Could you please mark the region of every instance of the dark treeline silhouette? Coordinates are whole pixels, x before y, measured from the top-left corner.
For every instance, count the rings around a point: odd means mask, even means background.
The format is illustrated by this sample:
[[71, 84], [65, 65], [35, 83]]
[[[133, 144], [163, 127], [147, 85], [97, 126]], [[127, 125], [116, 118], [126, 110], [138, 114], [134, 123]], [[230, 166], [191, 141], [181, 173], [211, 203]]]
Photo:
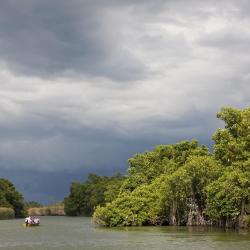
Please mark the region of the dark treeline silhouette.
[[105, 203], [110, 202], [118, 196], [121, 185], [124, 178], [119, 174], [111, 177], [105, 176], [99, 176], [91, 172], [88, 177], [87, 181], [83, 183], [75, 182], [72, 183], [70, 189], [70, 195], [64, 199], [64, 208], [66, 215], [73, 216], [89, 216], [93, 214], [94, 210], [97, 205], [105, 205]]

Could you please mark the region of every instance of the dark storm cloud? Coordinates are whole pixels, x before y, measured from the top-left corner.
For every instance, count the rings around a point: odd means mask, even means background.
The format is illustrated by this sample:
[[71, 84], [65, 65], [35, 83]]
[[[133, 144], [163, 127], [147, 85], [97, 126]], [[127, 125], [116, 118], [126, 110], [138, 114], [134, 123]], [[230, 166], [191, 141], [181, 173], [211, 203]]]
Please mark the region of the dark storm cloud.
[[[213, 115], [204, 117], [204, 115], [198, 112], [187, 119], [185, 117], [176, 121], [148, 121], [145, 125], [144, 136], [138, 134], [138, 130], [133, 134], [132, 138], [128, 136], [125, 138], [118, 134], [114, 134], [113, 130], [100, 131], [81, 127], [68, 130], [58, 125], [51, 135], [40, 126], [33, 127], [32, 133], [27, 134], [25, 127], [19, 128], [20, 124], [16, 124], [16, 127], [8, 128], [0, 127], [2, 141], [0, 151], [1, 177], [7, 178], [14, 182], [19, 190], [23, 193], [26, 200], [34, 200], [39, 201], [45, 204], [50, 204], [62, 200], [69, 192], [69, 188], [72, 181], [85, 181], [89, 173], [94, 172], [101, 175], [109, 175], [120, 172], [127, 175], [126, 169], [128, 168], [127, 159], [131, 157], [137, 152], [142, 152], [146, 150], [152, 150], [155, 145], [172, 143], [181, 140], [190, 140], [198, 137], [201, 143], [211, 146], [211, 141], [208, 139], [216, 127], [213, 122]], [[197, 119], [202, 124], [206, 124], [206, 127], [201, 128], [197, 123]], [[56, 124], [58, 121], [50, 119], [48, 122]], [[185, 125], [182, 123], [182, 119], [187, 121]]]
[[[84, 179], [88, 173], [94, 171], [100, 174], [110, 174], [119, 171], [125, 172], [127, 167], [127, 159], [135, 153], [153, 149], [154, 145], [173, 143], [185, 139], [197, 138], [200, 142], [212, 147], [211, 135], [216, 128], [224, 125], [216, 119], [215, 113], [223, 106], [232, 106], [243, 108], [250, 105], [250, 72], [249, 51], [250, 31], [249, 2], [241, 0], [237, 1], [159, 0], [154, 1], [92, 0], [40, 0], [9, 0], [1, 3], [0, 12], [0, 174], [13, 180], [25, 194], [26, 198], [44, 201], [62, 199], [65, 195], [71, 181], [80, 176]], [[56, 183], [56, 188], [50, 188]]]
[[116, 4], [107, 2], [107, 5], [100, 1], [80, 1], [76, 0], [70, 1], [26, 1], [6, 1], [1, 3], [0, 14], [0, 49], [1, 59], [14, 71], [20, 73], [37, 75], [45, 77], [66, 73], [84, 74], [98, 76], [103, 76], [118, 80], [128, 80], [141, 78], [146, 69], [143, 63], [126, 49], [119, 45], [119, 44], [124, 35], [120, 32], [119, 23], [118, 26], [106, 10]]
[[[212, 1], [208, 3], [204, 2], [192, 1], [187, 4], [183, 1], [164, 1], [160, 0], [154, 1], [116, 1], [112, 0], [102, 1], [76, 0], [68, 1], [64, 0], [24, 1], [11, 0], [1, 3], [0, 14], [0, 58], [13, 72], [29, 75], [37, 75], [43, 77], [48, 77], [66, 74], [80, 74], [92, 76], [103, 76], [115, 80], [128, 80], [145, 79], [152, 72], [143, 58], [134, 53], [137, 47], [143, 46], [149, 40], [149, 52], [155, 49], [161, 51], [165, 46], [173, 53], [183, 55], [183, 51], [190, 51], [184, 39], [180, 39], [181, 32], [176, 39], [173, 34], [165, 39], [163, 37], [151, 35], [147, 38], [143, 34], [147, 27], [142, 27], [149, 23], [166, 22], [185, 27], [189, 26], [188, 21], [200, 22], [199, 18], [210, 18], [216, 13], [222, 15], [233, 8], [241, 12], [243, 7], [247, 5], [245, 1], [223, 1], [219, 3]], [[239, 31], [236, 35], [219, 33], [217, 38], [208, 34], [209, 38], [203, 37], [204, 43], [227, 45], [231, 41], [238, 44], [247, 44], [245, 39], [241, 40], [241, 35]], [[157, 46], [161, 38], [165, 43]], [[138, 37], [135, 33], [143, 33]], [[155, 43], [151, 40], [155, 37]]]
[[[104, 174], [108, 171], [127, 167], [127, 159], [135, 153], [150, 149], [157, 144], [166, 144], [175, 142], [183, 139], [190, 140], [193, 138], [199, 138], [202, 143], [209, 143], [209, 138], [216, 127], [213, 120], [214, 114], [205, 115], [197, 110], [194, 114], [187, 113], [178, 118], [160, 118], [151, 114], [142, 123], [139, 121], [132, 121], [124, 127], [115, 120], [110, 125], [106, 126], [100, 120], [98, 126], [84, 124], [77, 120], [62, 116], [54, 111], [53, 114], [42, 115], [43, 110], [40, 110], [40, 115], [32, 116], [31, 114], [28, 116], [14, 117], [12, 123], [4, 122], [0, 123], [0, 165], [2, 169], [9, 170], [13, 170], [36, 171], [41, 173], [65, 171], [73, 173], [79, 169], [84, 169], [85, 172], [100, 171]], [[201, 124], [206, 124], [206, 126], [200, 128]], [[111, 117], [108, 118], [112, 121]]]

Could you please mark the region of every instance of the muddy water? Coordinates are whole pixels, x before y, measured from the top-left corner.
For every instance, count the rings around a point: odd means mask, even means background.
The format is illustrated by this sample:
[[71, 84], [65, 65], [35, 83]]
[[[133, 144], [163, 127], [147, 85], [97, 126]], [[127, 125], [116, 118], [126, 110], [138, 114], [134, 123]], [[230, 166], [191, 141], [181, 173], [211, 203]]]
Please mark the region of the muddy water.
[[23, 220], [10, 220], [0, 221], [0, 250], [5, 249], [44, 249], [76, 249], [97, 250], [101, 249], [106, 250], [123, 250], [127, 249], [146, 250], [158, 249], [161, 250], [215, 250], [250, 250], [250, 233], [244, 231], [238, 232], [199, 228], [193, 227], [189, 228], [185, 227], [164, 227], [112, 228], [100, 228], [93, 225], [90, 218], [51, 217], [41, 217], [41, 226], [32, 228], [27, 228], [23, 227]]

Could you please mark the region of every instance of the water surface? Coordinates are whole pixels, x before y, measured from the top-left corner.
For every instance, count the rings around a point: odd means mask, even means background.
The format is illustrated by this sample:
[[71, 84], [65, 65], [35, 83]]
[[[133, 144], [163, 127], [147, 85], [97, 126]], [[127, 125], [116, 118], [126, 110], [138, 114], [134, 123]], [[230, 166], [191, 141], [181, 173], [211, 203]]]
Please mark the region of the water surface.
[[10, 220], [0, 221], [0, 250], [7, 249], [19, 250], [28, 249], [58, 249], [67, 250], [76, 249], [97, 250], [101, 249], [106, 250], [123, 250], [127, 249], [146, 250], [151, 250], [155, 249], [164, 250], [244, 250], [250, 250], [250, 233], [243, 231], [238, 232], [199, 228], [193, 227], [159, 227], [101, 228], [93, 225], [90, 218], [51, 217], [41, 217], [41, 226], [30, 228], [23, 227], [23, 220]]

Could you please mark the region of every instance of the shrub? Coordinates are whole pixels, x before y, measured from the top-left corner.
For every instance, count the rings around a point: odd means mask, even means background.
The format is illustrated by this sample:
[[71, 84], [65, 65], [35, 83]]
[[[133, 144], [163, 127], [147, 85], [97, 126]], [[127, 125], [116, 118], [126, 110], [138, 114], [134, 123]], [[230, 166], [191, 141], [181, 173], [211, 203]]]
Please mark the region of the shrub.
[[31, 216], [58, 216], [65, 215], [64, 210], [64, 206], [62, 205], [55, 205], [53, 206], [38, 207], [30, 208], [28, 210], [28, 214]]
[[15, 213], [13, 209], [12, 208], [0, 207], [0, 219], [11, 219], [15, 217]]

